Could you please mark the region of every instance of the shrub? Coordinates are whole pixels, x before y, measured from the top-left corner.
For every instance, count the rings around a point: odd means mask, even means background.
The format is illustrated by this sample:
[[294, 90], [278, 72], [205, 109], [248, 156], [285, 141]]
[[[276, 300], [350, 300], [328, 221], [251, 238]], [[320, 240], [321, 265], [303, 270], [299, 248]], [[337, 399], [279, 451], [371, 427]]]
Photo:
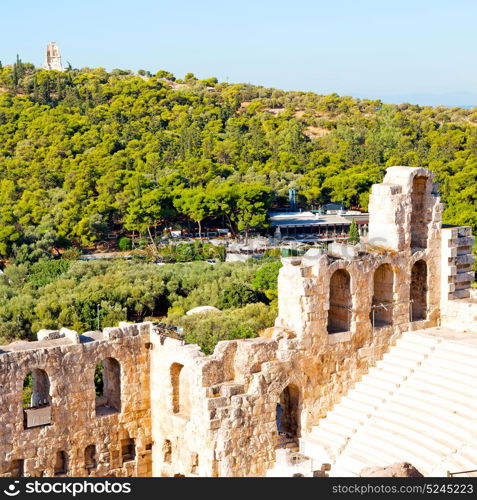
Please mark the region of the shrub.
[[76, 247], [72, 247], [64, 252], [62, 255], [62, 259], [73, 261], [78, 260], [81, 255], [81, 251], [80, 249]]
[[185, 336], [185, 340], [190, 343], [197, 343], [205, 354], [212, 354], [218, 341], [257, 337], [260, 330], [273, 326], [277, 311], [275, 307], [268, 306], [262, 303], [255, 304], [249, 304], [244, 307], [215, 313], [205, 314], [198, 314], [190, 316], [184, 316], [178, 319], [173, 319], [172, 323], [184, 328]]
[[129, 238], [125, 237], [121, 237], [118, 242], [118, 247], [120, 251], [127, 251], [132, 249], [132, 240]]
[[232, 283], [222, 290], [218, 305], [219, 309], [225, 309], [242, 307], [247, 304], [259, 302], [261, 298], [259, 293], [244, 283]]
[[44, 286], [54, 281], [67, 271], [69, 269], [71, 261], [63, 259], [54, 260], [40, 261], [31, 265], [28, 277], [29, 282], [38, 287]]
[[279, 271], [282, 265], [281, 260], [274, 260], [264, 264], [264, 265], [259, 268], [252, 282], [255, 289], [265, 294], [265, 295], [269, 301], [276, 299], [278, 295], [277, 286], [277, 280]]

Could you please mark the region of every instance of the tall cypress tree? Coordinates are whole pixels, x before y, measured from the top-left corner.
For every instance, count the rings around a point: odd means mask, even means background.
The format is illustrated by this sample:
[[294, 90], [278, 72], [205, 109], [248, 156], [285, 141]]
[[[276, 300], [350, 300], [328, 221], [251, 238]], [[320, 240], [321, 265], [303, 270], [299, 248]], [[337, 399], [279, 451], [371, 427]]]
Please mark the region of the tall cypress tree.
[[352, 244], [356, 244], [360, 242], [360, 237], [357, 225], [354, 219], [353, 220], [350, 226], [348, 242]]

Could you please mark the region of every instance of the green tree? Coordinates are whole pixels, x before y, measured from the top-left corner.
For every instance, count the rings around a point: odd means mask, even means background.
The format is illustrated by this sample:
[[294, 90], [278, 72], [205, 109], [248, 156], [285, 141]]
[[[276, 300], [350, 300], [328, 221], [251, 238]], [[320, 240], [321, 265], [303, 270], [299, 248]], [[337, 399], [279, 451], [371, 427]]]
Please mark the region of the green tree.
[[198, 224], [198, 232], [200, 237], [202, 233], [202, 222], [211, 212], [211, 198], [204, 192], [202, 188], [190, 188], [188, 189], [184, 189], [180, 191], [179, 197], [174, 200], [174, 204], [178, 211], [188, 216], [190, 219]]
[[255, 183], [243, 184], [236, 187], [234, 209], [231, 215], [232, 219], [237, 223], [237, 227], [239, 231], [244, 231], [246, 244], [248, 244], [248, 238], [250, 230], [265, 227], [268, 223], [268, 211], [271, 205], [272, 197], [272, 192], [270, 188], [262, 184]]
[[349, 232], [348, 242], [352, 244], [356, 244], [360, 242], [360, 237], [358, 228], [355, 220], [353, 219], [350, 225]]

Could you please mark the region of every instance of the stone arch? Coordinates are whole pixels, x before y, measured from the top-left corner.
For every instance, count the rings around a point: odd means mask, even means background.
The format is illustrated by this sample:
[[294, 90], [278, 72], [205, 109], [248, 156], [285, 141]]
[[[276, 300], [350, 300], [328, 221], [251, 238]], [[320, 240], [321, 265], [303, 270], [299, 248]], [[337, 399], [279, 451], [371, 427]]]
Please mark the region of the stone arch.
[[55, 459], [54, 474], [55, 476], [59, 476], [67, 474], [68, 470], [68, 457], [67, 453], [63, 450], [59, 450], [61, 451], [57, 451]]
[[98, 363], [95, 369], [94, 379], [96, 394], [96, 416], [102, 416], [121, 411], [121, 368], [120, 364], [115, 358], [109, 357]]
[[36, 408], [48, 406], [51, 404], [50, 389], [50, 383], [48, 375], [44, 369], [35, 368], [27, 374], [23, 381], [22, 398], [24, 408]]
[[12, 477], [24, 477], [24, 459], [15, 459], [10, 463], [9, 470], [9, 471]]
[[163, 459], [164, 463], [171, 463], [172, 457], [172, 444], [170, 440], [165, 440], [162, 447]]
[[414, 263], [411, 270], [410, 298], [411, 302], [411, 321], [425, 320], [427, 317], [427, 296], [428, 286], [427, 282], [428, 276], [427, 269], [427, 265], [425, 261], [421, 259]]
[[429, 223], [428, 209], [427, 209], [426, 204], [427, 184], [429, 180], [427, 176], [415, 176], [412, 183], [411, 200], [411, 221], [410, 226], [411, 244], [411, 248], [423, 249], [428, 247], [427, 246]]
[[134, 461], [136, 457], [136, 447], [135, 440], [127, 435], [126, 434], [126, 438], [121, 440], [121, 455], [122, 463], [130, 461]]
[[199, 465], [199, 456], [197, 452], [192, 452], [191, 459], [191, 474], [197, 474]]
[[298, 386], [290, 383], [282, 391], [277, 402], [277, 418], [277, 429], [280, 434], [284, 434], [289, 438], [295, 439], [299, 438], [300, 424], [299, 406], [300, 402], [300, 392]]
[[176, 414], [188, 415], [190, 411], [189, 392], [189, 381], [187, 377], [187, 372], [182, 364], [178, 363], [173, 363], [170, 368], [170, 378], [172, 390], [172, 411]]
[[329, 290], [329, 304], [327, 330], [329, 334], [349, 331], [351, 326], [352, 305], [351, 286], [351, 277], [349, 273], [346, 269], [339, 269], [334, 271], [330, 279]]
[[87, 469], [91, 469], [96, 468], [97, 464], [96, 453], [96, 446], [93, 444], [86, 446], [84, 453], [84, 458], [85, 468]]
[[389, 263], [384, 263], [375, 269], [373, 279], [373, 289], [372, 304], [371, 319], [374, 326], [381, 326], [392, 325], [393, 320], [394, 281], [395, 281], [394, 271]]

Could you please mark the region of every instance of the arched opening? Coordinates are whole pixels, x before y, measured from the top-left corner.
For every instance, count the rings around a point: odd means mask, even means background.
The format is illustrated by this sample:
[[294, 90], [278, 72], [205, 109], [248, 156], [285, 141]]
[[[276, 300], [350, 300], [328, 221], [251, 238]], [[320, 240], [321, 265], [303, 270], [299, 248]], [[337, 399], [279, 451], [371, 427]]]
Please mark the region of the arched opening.
[[11, 462], [9, 469], [9, 471], [12, 477], [24, 477], [24, 459], [16, 459]]
[[58, 451], [56, 454], [55, 464], [54, 471], [55, 476], [64, 475], [67, 473], [68, 467], [68, 457], [65, 451]]
[[199, 458], [198, 453], [194, 452], [193, 451], [191, 458], [191, 474], [197, 474], [199, 465]]
[[276, 406], [276, 417], [277, 429], [280, 436], [283, 436], [289, 439], [296, 440], [298, 436], [299, 430], [299, 388], [291, 383], [282, 392]]
[[50, 384], [48, 375], [43, 369], [35, 369], [28, 373], [23, 382], [23, 391], [22, 396], [24, 408], [37, 408], [50, 405]]
[[163, 444], [162, 450], [163, 454], [163, 461], [166, 463], [171, 463], [172, 453], [172, 445], [170, 440], [165, 440]]
[[329, 308], [328, 315], [328, 322], [327, 329], [329, 334], [350, 331], [351, 317], [352, 301], [350, 287], [351, 281], [349, 273], [343, 269], [339, 269], [332, 274], [330, 281]]
[[50, 387], [49, 377], [44, 370], [36, 368], [27, 374], [23, 381], [22, 394], [22, 403], [24, 410], [24, 428], [26, 429], [51, 424]]
[[411, 300], [411, 321], [417, 321], [427, 319], [427, 266], [425, 261], [419, 259], [413, 266], [411, 272], [410, 298]]
[[136, 456], [136, 451], [135, 440], [129, 437], [125, 439], [121, 440], [121, 448], [122, 462], [132, 461], [135, 460]]
[[94, 445], [88, 445], [85, 449], [84, 454], [85, 468], [89, 470], [90, 469], [96, 468], [97, 464], [96, 457], [96, 446]]
[[94, 377], [95, 390], [96, 394], [96, 416], [102, 416], [121, 411], [121, 370], [119, 362], [113, 358], [107, 358], [96, 365]]
[[173, 363], [170, 368], [170, 375], [172, 390], [172, 409], [174, 414], [188, 415], [190, 410], [189, 395], [189, 384], [186, 370], [184, 369], [184, 365], [177, 363]]
[[374, 271], [374, 278], [372, 304], [371, 318], [373, 326], [382, 326], [391, 325], [393, 320], [393, 300], [394, 274], [390, 264], [383, 264]]
[[427, 177], [418, 176], [413, 179], [413, 184], [411, 196], [411, 225], [410, 229], [411, 235], [411, 248], [427, 248], [428, 228], [429, 221], [428, 221], [426, 205], [426, 190], [428, 179]]

